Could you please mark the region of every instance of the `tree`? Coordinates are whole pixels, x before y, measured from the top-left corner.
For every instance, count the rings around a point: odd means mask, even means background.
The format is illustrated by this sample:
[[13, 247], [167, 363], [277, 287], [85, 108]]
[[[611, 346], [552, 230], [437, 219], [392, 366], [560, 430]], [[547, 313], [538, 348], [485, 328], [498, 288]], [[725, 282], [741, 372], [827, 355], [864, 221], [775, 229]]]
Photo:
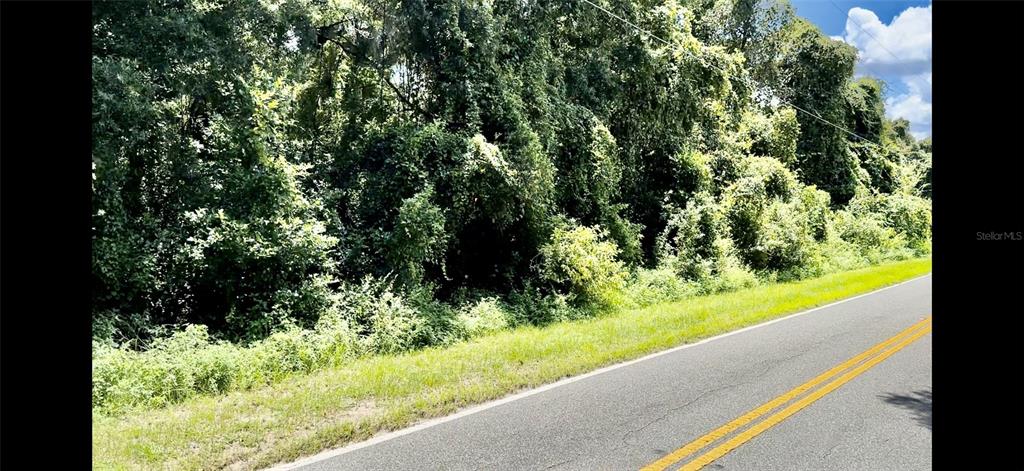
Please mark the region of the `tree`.
[[236, 338], [266, 335], [284, 316], [312, 322], [326, 305], [333, 240], [310, 212], [310, 203], [297, 186], [304, 173], [294, 160], [302, 145], [286, 138], [291, 89], [277, 81], [302, 64], [289, 55], [293, 39], [297, 48], [309, 47], [310, 37], [304, 33], [311, 20], [298, 3], [286, 3], [274, 12], [260, 2], [235, 2], [203, 9], [180, 2], [139, 3], [119, 2], [94, 5], [93, 161], [95, 166], [93, 280], [94, 325], [132, 336], [145, 336], [152, 325], [188, 322], [206, 323], [217, 333]]
[[856, 60], [856, 50], [850, 45], [829, 38], [803, 19], [794, 22], [787, 28], [784, 51], [780, 59], [780, 68], [785, 71], [783, 96], [797, 107], [808, 111], [798, 115], [801, 132], [797, 148], [798, 167], [805, 181], [829, 193], [834, 204], [844, 204], [852, 198], [860, 182], [857, 160], [847, 145], [847, 139], [851, 137], [842, 126], [846, 121], [844, 94]]

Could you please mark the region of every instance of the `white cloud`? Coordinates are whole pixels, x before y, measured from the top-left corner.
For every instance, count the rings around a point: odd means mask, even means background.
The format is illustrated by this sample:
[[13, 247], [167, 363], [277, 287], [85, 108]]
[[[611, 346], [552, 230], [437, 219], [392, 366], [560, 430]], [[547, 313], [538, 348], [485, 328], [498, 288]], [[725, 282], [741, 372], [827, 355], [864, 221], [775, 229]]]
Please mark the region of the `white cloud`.
[[842, 40], [856, 47], [859, 52], [857, 74], [880, 77], [898, 76], [907, 89], [907, 93], [891, 97], [886, 100], [887, 115], [891, 118], [903, 117], [912, 123], [911, 129], [916, 137], [931, 136], [931, 5], [927, 7], [910, 7], [898, 15], [887, 25], [881, 22], [874, 12], [861, 8], [852, 8], [849, 12]]
[[911, 122], [911, 132], [918, 138], [926, 137], [931, 135], [931, 123], [932, 109], [931, 98], [932, 74], [930, 71], [922, 74], [902, 77], [902, 80], [908, 89], [907, 93], [886, 99], [886, 114], [890, 119], [904, 118]]
[[902, 78], [908, 89], [912, 93], [921, 95], [924, 99], [929, 102], [931, 101], [932, 82], [932, 74], [930, 70], [929, 71], [918, 75], [906, 76]]
[[860, 54], [859, 69], [864, 73], [875, 75], [904, 75], [919, 74], [931, 70], [931, 6], [926, 7], [910, 7], [895, 17], [889, 25], [883, 24], [874, 12], [860, 8], [852, 8], [848, 15], [843, 39], [858, 48]]

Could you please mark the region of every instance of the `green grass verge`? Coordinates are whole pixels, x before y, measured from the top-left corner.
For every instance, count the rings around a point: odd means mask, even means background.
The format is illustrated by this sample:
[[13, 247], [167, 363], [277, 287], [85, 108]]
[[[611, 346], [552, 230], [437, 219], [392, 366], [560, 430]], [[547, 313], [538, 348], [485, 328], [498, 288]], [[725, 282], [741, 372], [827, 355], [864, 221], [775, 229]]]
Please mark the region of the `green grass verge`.
[[369, 437], [379, 431], [403, 428], [421, 419], [448, 415], [460, 408], [634, 358], [872, 290], [930, 272], [930, 258], [891, 263], [797, 282], [766, 285], [746, 290], [696, 298], [617, 313], [590, 320], [562, 323], [541, 328], [527, 327], [483, 337], [449, 347], [429, 349], [402, 355], [363, 358], [341, 367], [291, 379], [262, 389], [194, 399], [171, 407], [116, 417], [93, 415], [93, 455], [95, 469], [250, 469], [264, 467]]

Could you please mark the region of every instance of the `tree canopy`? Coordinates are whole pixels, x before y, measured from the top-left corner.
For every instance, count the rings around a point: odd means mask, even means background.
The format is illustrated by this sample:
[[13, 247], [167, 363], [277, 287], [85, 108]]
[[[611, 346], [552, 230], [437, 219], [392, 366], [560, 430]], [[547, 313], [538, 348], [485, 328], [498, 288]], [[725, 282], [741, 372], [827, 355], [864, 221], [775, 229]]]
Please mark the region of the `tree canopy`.
[[764, 276], [800, 276], [820, 270], [841, 243], [861, 243], [865, 250], [894, 244], [925, 251], [930, 235], [930, 141], [915, 141], [905, 120], [887, 120], [880, 81], [854, 77], [856, 49], [822, 34], [784, 3], [755, 0], [594, 0], [638, 29], [581, 0], [165, 0], [93, 3], [93, 314], [95, 336], [120, 340], [151, 338], [169, 326], [204, 323], [220, 339], [261, 339], [286, 322], [310, 326], [343, 301], [338, 293], [369, 278], [389, 280], [418, 304], [427, 325], [444, 325], [444, 306], [495, 295], [521, 307], [560, 299], [578, 310], [611, 302], [626, 273], [669, 266], [680, 278], [711, 280], [744, 270]]

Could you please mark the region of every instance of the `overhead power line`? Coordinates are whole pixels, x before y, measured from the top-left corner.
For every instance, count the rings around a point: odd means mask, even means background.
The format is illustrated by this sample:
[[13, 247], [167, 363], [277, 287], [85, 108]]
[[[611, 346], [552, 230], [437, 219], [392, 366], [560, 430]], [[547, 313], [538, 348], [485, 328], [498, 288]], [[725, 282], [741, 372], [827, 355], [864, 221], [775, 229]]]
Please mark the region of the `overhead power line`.
[[[782, 97], [776, 97], [779, 101], [788, 105], [801, 112], [831, 126], [836, 129], [856, 138], [863, 143], [875, 146], [879, 145], [849, 130], [822, 117], [818, 114], [798, 106]], [[628, 20], [589, 0], [581, 0], [584, 2], [627, 25], [639, 32], [664, 44], [671, 47], [672, 43], [642, 28]], [[703, 64], [713, 68], [724, 74], [729, 75], [726, 71], [710, 63], [706, 63], [698, 57], [694, 55], [689, 51], [682, 49], [683, 52], [689, 54]], [[765, 88], [759, 86], [750, 79], [745, 78], [740, 78], [752, 89], [758, 90]]]
[[895, 59], [899, 62], [902, 62], [902, 60], [871, 33], [860, 25], [853, 17], [849, 15], [849, 12], [844, 12], [835, 2], [829, 1], [842, 14], [846, 15], [847, 19], [853, 23], [860, 31], [864, 33], [872, 39], [880, 47], [888, 53]]

